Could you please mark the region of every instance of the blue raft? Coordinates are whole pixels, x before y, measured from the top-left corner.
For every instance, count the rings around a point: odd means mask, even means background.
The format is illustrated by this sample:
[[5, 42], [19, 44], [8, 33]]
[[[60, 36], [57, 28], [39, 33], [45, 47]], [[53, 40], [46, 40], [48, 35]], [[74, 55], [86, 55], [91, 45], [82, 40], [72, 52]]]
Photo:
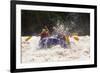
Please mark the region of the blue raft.
[[42, 39], [41, 39], [39, 43], [40, 48], [49, 48], [53, 46], [59, 45], [63, 48], [67, 48], [67, 44], [66, 44], [65, 40], [64, 40], [60, 38], [51, 37], [47, 37]]

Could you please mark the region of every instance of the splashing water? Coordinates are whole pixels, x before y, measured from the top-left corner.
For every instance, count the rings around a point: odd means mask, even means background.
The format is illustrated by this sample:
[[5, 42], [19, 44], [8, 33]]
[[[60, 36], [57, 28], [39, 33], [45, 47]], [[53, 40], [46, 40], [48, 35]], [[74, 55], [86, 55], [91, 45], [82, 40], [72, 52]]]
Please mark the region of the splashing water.
[[[38, 46], [40, 38], [41, 37], [33, 36], [32, 39], [31, 39], [25, 43], [22, 43], [22, 63], [37, 62], [48, 62], [59, 61], [63, 61], [78, 60], [84, 60], [89, 59], [90, 55], [90, 40], [89, 36], [79, 36], [80, 39], [79, 42], [78, 42], [75, 44], [71, 44], [71, 48], [69, 48], [65, 49], [60, 46], [61, 45], [52, 46], [51, 48], [43, 49], [38, 49]], [[27, 37], [22, 37], [22, 41], [25, 41], [23, 40]]]

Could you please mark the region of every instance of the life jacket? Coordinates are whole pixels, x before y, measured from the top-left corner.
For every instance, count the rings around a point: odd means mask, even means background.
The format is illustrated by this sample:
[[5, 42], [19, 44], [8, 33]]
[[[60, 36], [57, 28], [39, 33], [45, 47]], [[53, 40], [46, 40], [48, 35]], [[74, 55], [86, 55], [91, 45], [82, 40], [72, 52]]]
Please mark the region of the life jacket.
[[47, 37], [48, 37], [49, 33], [46, 31], [45, 31], [41, 33], [41, 39]]

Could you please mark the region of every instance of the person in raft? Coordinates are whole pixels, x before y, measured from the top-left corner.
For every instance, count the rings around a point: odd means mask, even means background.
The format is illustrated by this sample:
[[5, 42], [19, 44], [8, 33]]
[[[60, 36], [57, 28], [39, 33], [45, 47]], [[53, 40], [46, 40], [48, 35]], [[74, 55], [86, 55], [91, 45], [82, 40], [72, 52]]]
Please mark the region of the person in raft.
[[45, 38], [49, 36], [49, 31], [46, 25], [42, 30], [43, 31], [39, 34], [41, 37], [41, 41], [44, 37]]
[[71, 44], [76, 45], [76, 44], [79, 40], [78, 33], [72, 33], [71, 35], [71, 32], [68, 36], [67, 34], [65, 38], [66, 38], [66, 43], [67, 43], [69, 48], [71, 48]]
[[46, 25], [42, 30], [40, 34], [39, 33], [40, 39], [39, 44], [40, 48], [46, 48], [47, 47], [46, 43], [47, 44], [45, 40], [46, 39], [49, 37], [49, 31]]

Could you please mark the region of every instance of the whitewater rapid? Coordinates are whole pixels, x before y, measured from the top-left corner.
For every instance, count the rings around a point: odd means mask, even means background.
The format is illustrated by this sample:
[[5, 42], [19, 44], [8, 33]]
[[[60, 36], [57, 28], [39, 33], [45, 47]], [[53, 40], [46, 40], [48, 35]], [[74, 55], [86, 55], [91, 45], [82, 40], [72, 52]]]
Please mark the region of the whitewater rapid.
[[79, 37], [79, 41], [73, 44], [71, 44], [71, 48], [67, 48], [65, 49], [60, 47], [60, 45], [54, 46], [50, 48], [43, 49], [39, 49], [39, 46], [40, 36], [32, 36], [32, 38], [30, 40], [26, 41], [24, 40], [29, 36], [24, 36], [26, 37], [22, 37], [22, 46], [21, 50], [22, 48], [21, 54], [22, 52], [22, 63], [26, 63], [33, 62], [31, 63], [38, 62], [48, 62], [63, 61], [78, 60], [82, 60], [89, 59], [90, 57], [90, 37], [88, 36], [81, 36]]

